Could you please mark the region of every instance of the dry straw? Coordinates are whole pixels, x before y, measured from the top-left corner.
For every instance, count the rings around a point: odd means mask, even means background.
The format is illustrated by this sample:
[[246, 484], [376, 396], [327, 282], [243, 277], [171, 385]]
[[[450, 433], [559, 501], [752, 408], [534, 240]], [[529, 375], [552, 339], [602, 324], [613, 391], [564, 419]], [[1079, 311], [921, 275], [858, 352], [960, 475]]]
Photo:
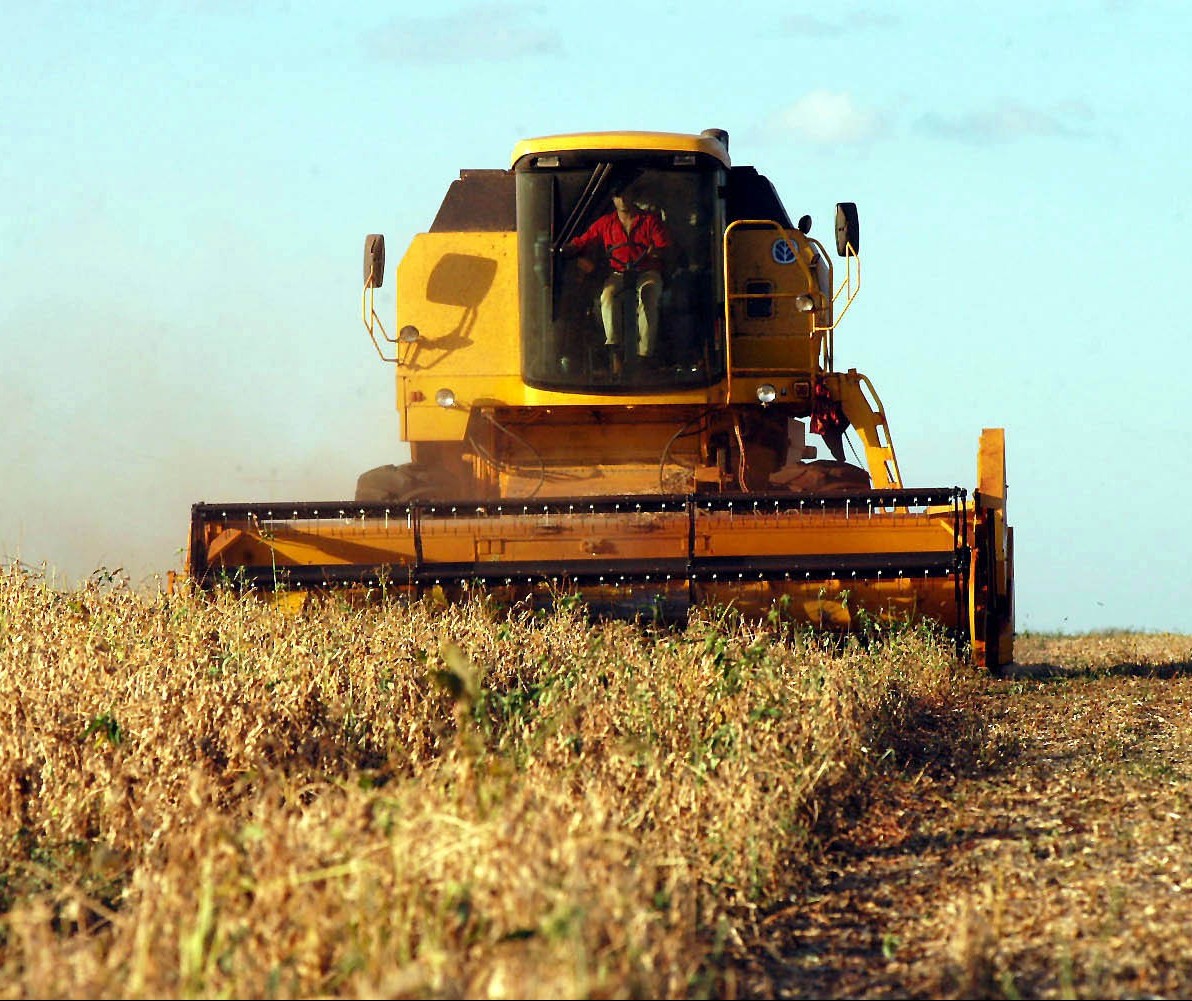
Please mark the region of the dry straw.
[[0, 572], [0, 820], [7, 849], [0, 878], [0, 992], [5, 996], [142, 997], [691, 997], [725, 992], [726, 955], [756, 912], [789, 895], [814, 850], [917, 704], [945, 701], [962, 679], [947, 648], [924, 631], [898, 630], [868, 645], [832, 644], [772, 621], [750, 624], [726, 610], [696, 615], [683, 631], [587, 621], [573, 604], [547, 614], [499, 608], [482, 597], [456, 608], [382, 601], [361, 609], [333, 599], [291, 616], [250, 597], [147, 597], [102, 580], [62, 593], [22, 567]]

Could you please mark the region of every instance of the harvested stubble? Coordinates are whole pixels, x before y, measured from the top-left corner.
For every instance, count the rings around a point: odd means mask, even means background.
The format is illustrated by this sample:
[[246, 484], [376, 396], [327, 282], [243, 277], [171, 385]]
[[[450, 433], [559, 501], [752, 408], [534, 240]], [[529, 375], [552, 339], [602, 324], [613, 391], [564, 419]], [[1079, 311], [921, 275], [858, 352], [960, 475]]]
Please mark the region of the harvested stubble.
[[832, 645], [772, 622], [748, 625], [726, 611], [698, 616], [681, 632], [585, 621], [580, 608], [505, 613], [483, 599], [455, 608], [392, 603], [360, 609], [334, 601], [294, 616], [250, 598], [145, 596], [97, 582], [63, 593], [21, 567], [0, 571], [0, 819], [7, 848], [0, 879], [0, 991], [5, 996], [123, 997], [268, 996], [685, 997], [729, 992], [718, 962], [754, 909], [781, 900], [880, 750], [924, 704], [944, 706], [967, 681], [945, 646], [923, 631], [900, 631], [870, 646]]

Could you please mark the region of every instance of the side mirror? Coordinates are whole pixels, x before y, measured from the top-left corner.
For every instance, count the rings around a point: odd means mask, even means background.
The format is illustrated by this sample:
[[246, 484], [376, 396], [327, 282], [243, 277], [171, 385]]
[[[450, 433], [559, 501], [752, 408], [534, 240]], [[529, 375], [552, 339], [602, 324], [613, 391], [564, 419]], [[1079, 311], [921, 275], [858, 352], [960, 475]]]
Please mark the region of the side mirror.
[[380, 288], [383, 284], [385, 261], [385, 249], [384, 236], [380, 234], [370, 234], [365, 238], [363, 268], [363, 278], [365, 288]]
[[810, 215], [805, 214], [798, 220], [797, 229], [806, 236], [810, 231], [812, 226], [812, 219]]
[[850, 250], [854, 255], [859, 253], [859, 221], [857, 209], [855, 203], [847, 202], [837, 203], [836, 210], [836, 241], [838, 253], [842, 257], [847, 256]]

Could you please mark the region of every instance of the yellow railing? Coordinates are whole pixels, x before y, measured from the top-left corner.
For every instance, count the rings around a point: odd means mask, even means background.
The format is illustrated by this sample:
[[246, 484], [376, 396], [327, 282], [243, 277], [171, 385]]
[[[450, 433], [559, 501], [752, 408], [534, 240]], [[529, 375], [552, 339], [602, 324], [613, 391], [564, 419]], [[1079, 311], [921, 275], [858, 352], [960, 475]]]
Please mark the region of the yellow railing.
[[398, 362], [396, 355], [391, 358], [386, 356], [377, 339], [376, 331], [379, 330], [384, 339], [395, 346], [398, 340], [387, 333], [380, 318], [376, 312], [374, 300], [375, 292], [374, 279], [375, 275], [370, 271], [362, 293], [362, 321], [378, 354], [384, 362]]
[[844, 280], [839, 287], [833, 292], [832, 301], [834, 306], [842, 293], [847, 293], [844, 305], [834, 316], [833, 327], [837, 325], [851, 306], [859, 292], [860, 286], [860, 261], [859, 256], [851, 244], [847, 244], [845, 257], [846, 271]]
[[[724, 295], [727, 379], [727, 398], [731, 401], [733, 368], [732, 357], [732, 304], [738, 301], [787, 298], [793, 299], [805, 293], [789, 291], [772, 291], [754, 293], [734, 291], [731, 270], [731, 256], [728, 249], [730, 237], [734, 230], [749, 227], [775, 230], [790, 249], [792, 261], [800, 268], [807, 287], [823, 295], [820, 285], [789, 231], [774, 220], [758, 219], [739, 219], [729, 224], [724, 233], [722, 248], [724, 263]], [[850, 250], [845, 283], [835, 289], [834, 268], [830, 257], [821, 243], [813, 238], [805, 236], [806, 241], [817, 249], [819, 258], [826, 264], [828, 271], [828, 286], [832, 296], [826, 309], [816, 309], [812, 318], [811, 336], [819, 340], [815, 352], [823, 369], [832, 372], [834, 357], [834, 333], [836, 326], [857, 295], [860, 283], [859, 258]], [[845, 304], [838, 315], [831, 315], [830, 311], [842, 293], [847, 293]], [[824, 311], [829, 311], [828, 322], [822, 322]], [[855, 282], [852, 262], [856, 261]]]

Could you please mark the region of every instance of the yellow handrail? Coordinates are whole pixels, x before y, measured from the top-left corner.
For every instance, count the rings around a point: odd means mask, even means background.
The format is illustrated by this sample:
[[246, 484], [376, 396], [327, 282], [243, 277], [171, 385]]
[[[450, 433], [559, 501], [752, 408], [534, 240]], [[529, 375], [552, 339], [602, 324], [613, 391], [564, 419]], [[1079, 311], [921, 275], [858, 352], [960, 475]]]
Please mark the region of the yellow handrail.
[[[842, 291], [848, 290], [845, 304], [838, 314], [834, 317], [833, 326], [837, 325], [848, 310], [859, 293], [860, 285], [860, 257], [850, 242], [846, 247], [845, 261], [846, 265], [846, 272], [845, 279], [833, 294], [832, 301], [834, 306]], [[855, 263], [856, 282], [854, 288], [853, 279], [853, 269]]]
[[386, 356], [380, 346], [375, 333], [374, 327], [380, 330], [385, 339], [391, 343], [396, 344], [397, 340], [388, 334], [375, 310], [375, 288], [373, 282], [374, 274], [370, 269], [370, 274], [366, 280], [362, 295], [362, 321], [378, 354], [383, 361], [397, 363], [397, 357], [390, 358]]
[[[724, 314], [727, 376], [726, 383], [726, 404], [732, 400], [732, 320], [731, 307], [734, 300], [792, 298], [802, 293], [780, 292], [752, 293], [732, 291], [728, 247], [730, 234], [736, 229], [752, 226], [776, 230], [789, 247], [793, 260], [801, 270], [809, 288], [820, 291], [820, 286], [787, 228], [770, 219], [738, 219], [726, 226], [722, 241], [722, 255], [724, 262]], [[834, 330], [839, 317], [831, 318], [831, 322], [823, 325], [813, 316], [811, 335], [820, 335], [819, 347], [816, 353], [821, 359], [821, 367], [832, 371]], [[818, 249], [820, 258], [827, 264], [829, 289], [834, 285], [834, 271], [831, 259], [818, 240], [805, 236], [806, 240]], [[839, 289], [832, 294], [828, 304], [829, 310], [841, 293]], [[851, 291], [844, 310], [855, 299], [856, 291]], [[857, 286], [859, 291], [859, 264]], [[816, 309], [817, 315], [823, 311]]]

